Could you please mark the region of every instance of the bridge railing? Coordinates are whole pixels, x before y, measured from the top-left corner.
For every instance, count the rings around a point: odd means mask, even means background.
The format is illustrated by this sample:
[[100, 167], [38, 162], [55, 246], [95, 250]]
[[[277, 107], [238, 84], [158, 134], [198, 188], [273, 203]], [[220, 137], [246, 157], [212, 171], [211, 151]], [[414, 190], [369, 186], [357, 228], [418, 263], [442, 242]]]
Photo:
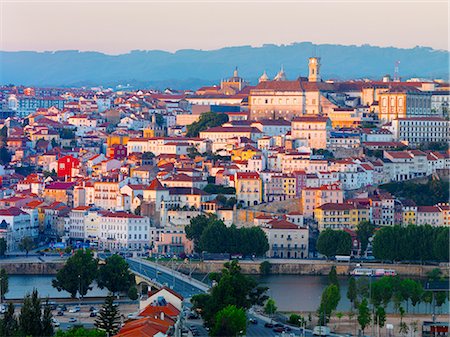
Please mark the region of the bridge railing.
[[128, 259], [137, 263], [142, 263], [143, 265], [147, 265], [152, 267], [160, 271], [161, 272], [171, 276], [175, 276], [176, 278], [181, 280], [205, 292], [207, 292], [210, 288], [210, 286], [200, 281], [186, 275], [180, 272], [162, 265], [147, 260], [132, 258]]

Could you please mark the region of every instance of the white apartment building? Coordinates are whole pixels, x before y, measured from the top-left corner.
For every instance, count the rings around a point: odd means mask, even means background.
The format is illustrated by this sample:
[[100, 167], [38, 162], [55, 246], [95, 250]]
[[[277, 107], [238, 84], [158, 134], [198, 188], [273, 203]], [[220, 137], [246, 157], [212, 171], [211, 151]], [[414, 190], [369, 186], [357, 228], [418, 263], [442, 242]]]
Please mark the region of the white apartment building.
[[150, 248], [155, 238], [151, 236], [152, 230], [150, 223], [150, 218], [122, 212], [108, 212], [103, 214], [100, 220], [99, 233], [99, 249], [121, 250], [126, 249], [137, 250], [141, 250], [146, 248]]
[[261, 225], [262, 230], [264, 231], [268, 239], [269, 245], [269, 250], [266, 254], [267, 257], [272, 258], [308, 258], [309, 242], [309, 228], [298, 225], [286, 220], [274, 219]]
[[0, 236], [6, 240], [8, 252], [16, 251], [22, 238], [26, 237], [30, 237], [34, 240], [36, 240], [38, 236], [38, 226], [31, 223], [30, 214], [27, 213], [16, 207], [12, 207], [5, 209], [0, 209]]
[[411, 145], [418, 145], [422, 143], [437, 142], [448, 142], [450, 134], [449, 129], [450, 125], [450, 121], [440, 117], [412, 117], [410, 118], [400, 118], [392, 120], [391, 130], [395, 140], [408, 142]]

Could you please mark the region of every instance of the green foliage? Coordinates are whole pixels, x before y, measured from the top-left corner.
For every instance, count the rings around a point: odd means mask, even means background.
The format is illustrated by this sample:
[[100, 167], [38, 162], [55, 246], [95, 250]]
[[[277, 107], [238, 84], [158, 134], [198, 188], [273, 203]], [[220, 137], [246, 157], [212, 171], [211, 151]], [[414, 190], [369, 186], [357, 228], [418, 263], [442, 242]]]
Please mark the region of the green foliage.
[[203, 190], [208, 193], [213, 194], [236, 194], [236, 191], [234, 187], [227, 187], [220, 185], [211, 184], [207, 184], [204, 188]]
[[238, 228], [234, 226], [228, 227], [214, 215], [200, 215], [190, 220], [190, 224], [185, 229], [187, 237], [194, 241], [194, 247], [197, 252], [205, 251], [211, 253], [226, 253], [261, 256], [265, 254], [269, 248], [268, 239], [260, 227]]
[[336, 309], [341, 297], [340, 298], [340, 293], [339, 288], [335, 284], [331, 284], [326, 287], [322, 293], [320, 305], [318, 311], [319, 325], [326, 325], [330, 318], [333, 311]]
[[227, 199], [224, 195], [220, 194], [219, 194], [216, 199], [220, 206], [224, 207], [231, 208], [237, 203], [237, 199], [235, 197], [231, 197]]
[[400, 261], [404, 260], [425, 261], [449, 261], [449, 228], [441, 227], [432, 227], [428, 225], [414, 226], [416, 225], [410, 225], [406, 227], [396, 226], [383, 227], [375, 233], [373, 241], [373, 255], [377, 258], [383, 260]]
[[9, 288], [9, 278], [7, 273], [5, 269], [2, 268], [0, 271], [0, 288], [1, 292], [0, 293], [0, 297], [3, 301], [4, 298], [4, 295], [8, 292]]
[[5, 313], [4, 314], [3, 319], [0, 319], [0, 336], [14, 336], [18, 335], [19, 327], [17, 319], [14, 312], [15, 308], [13, 303], [8, 303], [8, 305]]
[[156, 120], [156, 124], [160, 127], [164, 126], [165, 122], [165, 120], [163, 116], [162, 115], [162, 114], [157, 113], [155, 114]]
[[187, 149], [188, 157], [192, 159], [193, 159], [197, 157], [197, 156], [201, 156], [201, 154], [197, 149], [195, 146], [191, 146]]
[[289, 317], [288, 322], [290, 325], [299, 326], [305, 326], [306, 322], [305, 318], [303, 316], [296, 314], [291, 314]]
[[68, 129], [64, 128], [59, 131], [59, 135], [61, 139], [75, 139], [75, 131], [71, 129]]
[[365, 328], [370, 324], [371, 320], [371, 316], [370, 311], [368, 305], [367, 299], [364, 298], [361, 303], [358, 307], [358, 314], [357, 319], [362, 331], [364, 332]]
[[130, 272], [128, 264], [122, 256], [115, 254], [106, 259], [104, 264], [98, 269], [97, 280], [98, 285], [101, 289], [106, 288], [114, 294], [121, 292], [128, 292], [130, 288], [135, 285], [135, 279], [134, 275]]
[[376, 309], [375, 314], [375, 318], [377, 323], [380, 328], [384, 327], [384, 326], [386, 322], [386, 313], [384, 307], [380, 306], [379, 305]]
[[330, 151], [325, 149], [313, 149], [313, 154], [316, 155], [320, 155], [322, 156], [326, 159], [330, 159], [334, 158], [334, 156], [333, 152]]
[[56, 278], [52, 282], [53, 287], [54, 287], [60, 291], [64, 290], [70, 293], [72, 298], [76, 297], [77, 291], [82, 296], [86, 295], [89, 290], [91, 290], [91, 285], [97, 275], [97, 262], [93, 257], [91, 250], [78, 250], [74, 255], [69, 258], [63, 268], [57, 273]]
[[7, 250], [7, 244], [5, 239], [4, 238], [0, 238], [0, 255], [1, 257], [5, 256], [5, 254]]
[[52, 171], [44, 171], [43, 174], [44, 178], [53, 177], [53, 178], [57, 176], [57, 171], [56, 173], [55, 169], [52, 169]]
[[448, 179], [438, 180], [430, 177], [426, 184], [409, 181], [392, 183], [385, 184], [380, 186], [383, 189], [393, 194], [397, 197], [411, 199], [418, 205], [426, 205], [430, 206], [439, 203], [449, 203], [449, 194], [450, 184]]
[[31, 237], [23, 237], [19, 243], [18, 247], [21, 251], [25, 251], [28, 256], [29, 251], [35, 248], [35, 244]]
[[133, 287], [130, 287], [127, 294], [130, 299], [134, 301], [138, 299], [139, 297], [138, 291], [136, 286], [131, 286]]
[[427, 277], [429, 281], [437, 281], [441, 279], [442, 277], [442, 271], [438, 268], [434, 268], [434, 269], [426, 273]]
[[272, 264], [268, 261], [264, 261], [260, 263], [260, 274], [265, 275], [269, 275], [271, 272]]
[[120, 313], [118, 307], [114, 304], [114, 300], [113, 296], [109, 295], [106, 298], [104, 303], [95, 321], [94, 325], [99, 329], [106, 332], [106, 334], [110, 336], [116, 334], [120, 329], [121, 320], [120, 319]]
[[436, 292], [435, 295], [435, 300], [436, 306], [440, 307], [441, 306], [445, 303], [450, 293], [442, 291], [440, 292]]
[[54, 334], [54, 330], [52, 320], [53, 317], [51, 308], [47, 300], [45, 305], [44, 306], [41, 323], [42, 325], [42, 336], [51, 336]]
[[339, 283], [336, 270], [336, 266], [332, 266], [332, 267], [328, 275], [328, 281], [330, 285], [336, 285], [339, 289]]
[[267, 298], [264, 294], [268, 288], [258, 287], [255, 279], [249, 276], [243, 275], [240, 267], [237, 261], [233, 261], [224, 264], [224, 268], [221, 273], [209, 275], [215, 283], [209, 294], [202, 294], [193, 296], [191, 301], [193, 304], [194, 309], [198, 309], [201, 313], [206, 325], [211, 328], [215, 325], [215, 318], [217, 313], [229, 305], [234, 305], [238, 308], [247, 309], [254, 305], [262, 305]]
[[3, 146], [4, 144], [5, 146], [8, 136], [8, 129], [6, 125], [4, 126], [0, 129], [0, 140]]
[[278, 308], [277, 307], [274, 300], [271, 298], [269, 298], [266, 302], [264, 308], [264, 313], [270, 316], [275, 314], [276, 313]]
[[190, 224], [185, 227], [185, 231], [187, 238], [194, 242], [194, 250], [198, 252], [202, 252], [200, 245], [200, 238], [204, 230], [212, 220], [217, 219], [211, 215], [200, 215], [195, 217], [190, 220]]
[[134, 213], [136, 215], [141, 215], [141, 205], [139, 205], [135, 208]]
[[[40, 337], [41, 336], [49, 336], [46, 334], [49, 330], [48, 324], [48, 317], [51, 321], [51, 311], [45, 313], [45, 318], [42, 314], [42, 309], [41, 300], [39, 297], [38, 292], [35, 288], [32, 293], [25, 296], [21, 309], [19, 319], [19, 326], [20, 334], [24, 336]], [[51, 335], [54, 333], [51, 331]]]
[[369, 242], [369, 238], [374, 234], [375, 228], [376, 228], [374, 224], [368, 221], [363, 221], [358, 224], [356, 232], [361, 246], [361, 254], [362, 256], [365, 252], [367, 248]]
[[245, 311], [243, 308], [239, 308], [234, 305], [228, 305], [217, 313], [215, 317], [215, 323], [211, 331], [210, 335], [220, 337], [225, 336], [230, 337], [241, 336], [246, 334], [246, 326], [247, 320]]
[[210, 112], [206, 112], [201, 114], [199, 121], [197, 121], [187, 126], [187, 130], [186, 137], [198, 137], [200, 132], [205, 130], [209, 128], [219, 126], [228, 121], [228, 115], [221, 113]]
[[347, 297], [354, 307], [357, 299], [357, 290], [356, 281], [354, 277], [351, 277], [349, 280], [347, 293]]
[[152, 152], [144, 152], [143, 154], [142, 152], [142, 157], [140, 158], [148, 160], [154, 158], [155, 156], [156, 155]]
[[0, 146], [0, 164], [5, 165], [6, 165], [10, 163], [12, 157], [11, 154], [6, 147], [2, 146], [1, 148]]
[[426, 142], [428, 143], [424, 143], [420, 144], [419, 149], [423, 151], [447, 151], [449, 148], [449, 144], [446, 142]]
[[350, 234], [344, 231], [340, 230], [325, 229], [325, 230], [321, 232], [317, 241], [316, 247], [319, 253], [328, 257], [331, 257], [337, 255], [349, 255], [351, 251], [352, 243]]
[[55, 337], [106, 337], [106, 332], [104, 331], [99, 330], [95, 329], [88, 329], [81, 327], [74, 327], [66, 331], [60, 330], [56, 331]]

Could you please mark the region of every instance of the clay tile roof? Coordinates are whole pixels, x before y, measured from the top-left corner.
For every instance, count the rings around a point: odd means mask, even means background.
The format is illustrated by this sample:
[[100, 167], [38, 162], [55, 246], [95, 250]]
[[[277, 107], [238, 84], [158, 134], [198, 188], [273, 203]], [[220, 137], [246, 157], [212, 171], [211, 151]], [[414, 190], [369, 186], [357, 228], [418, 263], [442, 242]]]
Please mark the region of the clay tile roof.
[[411, 154], [407, 152], [399, 151], [387, 151], [387, 154], [393, 158], [402, 159], [409, 159], [413, 158]]
[[10, 207], [12, 208], [4, 209], [0, 209], [0, 216], [17, 216], [23, 214], [27, 214], [20, 209], [16, 207]]
[[439, 213], [440, 211], [439, 207], [435, 206], [418, 206], [417, 208], [417, 212], [428, 213]]
[[268, 222], [272, 229], [302, 229], [302, 228], [294, 224], [293, 223], [283, 219], [281, 220], [275, 219], [273, 220]]
[[340, 203], [326, 203], [316, 208], [326, 211], [331, 210], [349, 210], [354, 209], [354, 206], [350, 204]]
[[152, 180], [152, 181], [147, 189], [148, 190], [165, 190], [165, 189], [158, 179], [154, 178], [156, 179]]

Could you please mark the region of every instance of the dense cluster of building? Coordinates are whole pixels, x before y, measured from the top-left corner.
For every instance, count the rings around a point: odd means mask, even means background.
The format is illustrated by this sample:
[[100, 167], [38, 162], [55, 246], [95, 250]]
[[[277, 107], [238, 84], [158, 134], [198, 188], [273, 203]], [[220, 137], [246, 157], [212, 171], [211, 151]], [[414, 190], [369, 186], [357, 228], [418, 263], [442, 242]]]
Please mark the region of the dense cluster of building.
[[[215, 86], [201, 88], [196, 91], [154, 90], [121, 91], [101, 88], [31, 88], [16, 86], [0, 86], [0, 115], [3, 127], [2, 146], [11, 154], [11, 158], [1, 158], [0, 175], [0, 237], [6, 238], [9, 252], [16, 250], [21, 239], [28, 236], [38, 241], [88, 242], [100, 249], [121, 250], [149, 250], [160, 254], [191, 253], [194, 244], [186, 238], [184, 227], [198, 214], [216, 214], [226, 225], [259, 225], [268, 236], [271, 257], [303, 258], [308, 256], [310, 227], [354, 230], [359, 222], [366, 220], [382, 226], [411, 223], [449, 226], [449, 205], [421, 206], [376, 189], [378, 185], [441, 174], [450, 168], [449, 151], [431, 150], [424, 145], [446, 143], [449, 138], [449, 84], [444, 82], [415, 79], [407, 81], [393, 81], [386, 75], [382, 81], [365, 80], [341, 82], [321, 79], [319, 58], [309, 58], [309, 76], [289, 81], [283, 69], [271, 80], [265, 72], [254, 86], [240, 77], [236, 68], [232, 77]], [[228, 115], [228, 122], [201, 131], [197, 137], [186, 137], [187, 126], [202, 119], [202, 113], [211, 112]], [[263, 212], [256, 211], [260, 204], [278, 204], [281, 209]], [[204, 187], [212, 183], [236, 192], [220, 193]], [[282, 208], [290, 200], [298, 207], [294, 213]]]

